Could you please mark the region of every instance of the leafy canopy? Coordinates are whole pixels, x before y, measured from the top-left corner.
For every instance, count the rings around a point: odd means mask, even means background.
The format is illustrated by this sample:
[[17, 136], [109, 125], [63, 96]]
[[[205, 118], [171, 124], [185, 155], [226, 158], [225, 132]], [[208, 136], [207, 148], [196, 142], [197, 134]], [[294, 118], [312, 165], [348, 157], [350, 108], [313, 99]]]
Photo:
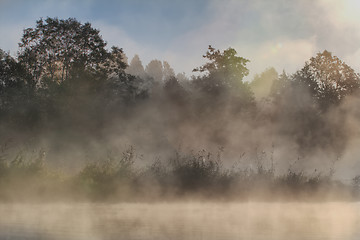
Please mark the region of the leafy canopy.
[[72, 69], [75, 68], [90, 71], [99, 71], [108, 56], [108, 52], [105, 49], [106, 44], [100, 35], [98, 30], [92, 28], [90, 23], [82, 24], [75, 19], [71, 18], [64, 20], [60, 20], [56, 18], [48, 18], [44, 21], [43, 19], [38, 20], [35, 28], [28, 28], [24, 30], [23, 36], [19, 45], [21, 49], [19, 56], [20, 63], [24, 64], [35, 80], [36, 82], [45, 77], [55, 81], [61, 82], [67, 79]]
[[208, 50], [203, 57], [208, 59], [210, 61], [202, 66], [193, 70], [195, 72], [207, 72], [210, 74], [219, 73], [230, 79], [236, 79], [241, 80], [249, 74], [249, 70], [245, 67], [249, 60], [242, 57], [236, 56], [237, 54], [236, 50], [232, 48], [229, 48], [223, 51], [217, 50], [210, 45], [209, 44]]
[[324, 52], [318, 54], [310, 59], [302, 69], [295, 74], [294, 80], [307, 86], [315, 100], [319, 103], [321, 107], [326, 108], [332, 104], [338, 103], [346, 96], [359, 89], [360, 80], [359, 75], [352, 68], [335, 56], [334, 56], [329, 52], [325, 50]]

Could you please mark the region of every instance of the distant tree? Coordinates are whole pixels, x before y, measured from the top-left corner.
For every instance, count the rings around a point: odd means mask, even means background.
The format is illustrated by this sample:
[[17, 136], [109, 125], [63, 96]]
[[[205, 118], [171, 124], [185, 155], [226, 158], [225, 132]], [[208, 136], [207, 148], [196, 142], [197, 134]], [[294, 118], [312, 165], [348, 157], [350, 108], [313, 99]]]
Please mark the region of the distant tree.
[[18, 124], [16, 127], [28, 125], [28, 124], [32, 125], [36, 124], [40, 117], [39, 100], [36, 96], [34, 85], [32, 83], [30, 76], [27, 75], [26, 71], [21, 64], [20, 64], [12, 57], [7, 53], [0, 49], [0, 119], [2, 120], [6, 119], [7, 123], [14, 124]]
[[231, 105], [237, 106], [236, 109], [247, 107], [254, 106], [254, 96], [248, 83], [243, 83], [243, 78], [249, 74], [249, 70], [246, 68], [246, 64], [250, 61], [244, 58], [236, 56], [237, 52], [233, 49], [229, 48], [221, 52], [209, 46], [209, 49], [203, 57], [209, 60], [209, 62], [200, 67], [193, 70], [195, 72], [203, 72], [207, 73], [203, 76], [198, 77], [193, 80], [194, 85], [203, 92], [209, 94], [213, 97], [219, 96], [223, 96], [231, 97], [236, 104]]
[[287, 75], [285, 71], [283, 71], [272, 83], [270, 90], [269, 96], [272, 98], [277, 99], [281, 98], [285, 93], [286, 91], [290, 90], [291, 86], [291, 77]]
[[0, 49], [0, 108], [3, 110], [9, 107], [10, 104], [13, 103], [13, 99], [23, 90], [25, 86], [25, 82], [20, 74], [21, 69], [19, 65], [14, 58], [13, 58], [7, 53]]
[[[113, 47], [109, 58], [106, 62], [105, 67], [105, 72], [107, 76], [107, 81], [104, 82], [106, 90], [105, 91], [107, 96], [105, 97], [111, 102], [116, 102], [117, 104], [120, 102], [125, 103], [129, 103], [140, 97], [144, 97], [147, 96], [150, 87], [146, 83], [146, 75], [140, 61], [139, 57], [136, 54], [131, 62], [131, 66], [126, 64], [126, 60], [123, 59], [127, 58], [121, 48]], [[129, 73], [132, 72], [133, 74]]]
[[164, 88], [166, 96], [171, 100], [171, 102], [176, 104], [181, 105], [185, 103], [188, 96], [188, 94], [186, 90], [184, 88], [179, 82], [177, 78], [173, 77], [172, 77], [165, 81]]
[[36, 22], [36, 28], [25, 28], [23, 36], [19, 45], [21, 49], [19, 55], [19, 60], [26, 68], [32, 76], [35, 83], [38, 84], [40, 80], [45, 78], [51, 81], [62, 82], [68, 79], [69, 75], [73, 68], [84, 70], [95, 73], [99, 73], [109, 55], [105, 48], [106, 44], [99, 34], [99, 30], [93, 29], [90, 23], [82, 24], [75, 19], [71, 18], [64, 20], [60, 20], [56, 18], [48, 18], [45, 20], [41, 19]]
[[156, 82], [161, 82], [163, 78], [163, 66], [161, 61], [156, 59], [149, 62], [145, 69], [146, 74], [150, 77]]
[[175, 77], [175, 73], [173, 69], [167, 61], [163, 61], [163, 81], [165, 81]]
[[178, 73], [176, 76], [176, 80], [177, 78], [179, 82], [185, 82], [190, 80], [187, 78], [185, 73], [183, 71], [182, 73]]
[[207, 52], [203, 57], [209, 60], [209, 62], [200, 67], [193, 70], [195, 72], [206, 72], [209, 74], [216, 74], [223, 75], [224, 79], [224, 84], [229, 84], [233, 81], [242, 81], [243, 78], [249, 74], [249, 70], [246, 68], [246, 64], [250, 61], [244, 58], [236, 56], [237, 52], [233, 48], [229, 48], [221, 52], [217, 50], [210, 45]]
[[360, 83], [360, 77], [353, 69], [338, 58], [339, 57], [334, 56], [329, 52], [325, 50], [324, 52], [318, 54], [314, 57], [311, 58], [309, 62], [306, 62], [304, 67], [294, 75], [294, 81], [299, 84], [302, 84], [308, 88], [315, 101], [322, 109], [326, 109], [330, 106], [338, 103], [346, 96], [351, 94], [355, 91], [359, 89]]
[[131, 61], [129, 65], [126, 69], [126, 73], [130, 74], [131, 75], [139, 77], [145, 79], [146, 77], [146, 75], [145, 70], [141, 61], [138, 55], [136, 54]]
[[0, 88], [3, 89], [8, 87], [17, 85], [18, 86], [25, 84], [25, 82], [23, 78], [24, 76], [24, 71], [21, 67], [16, 60], [7, 53], [0, 49]]
[[147, 97], [149, 91], [148, 87], [145, 83], [145, 80], [141, 78], [128, 74], [127, 73], [124, 77], [112, 79], [108, 82], [107, 89], [107, 93], [108, 91], [107, 97], [110, 102], [115, 102], [119, 103], [124, 104], [134, 103], [136, 99], [143, 98]]
[[128, 66], [126, 62], [126, 56], [122, 49], [117, 47], [113, 46], [109, 55], [102, 67], [101, 66], [102, 75], [107, 77], [108, 78], [112, 78], [116, 76], [120, 78], [122, 77], [126, 77], [126, 71], [125, 71]]
[[268, 97], [271, 91], [271, 88], [275, 80], [278, 79], [278, 75], [277, 71], [273, 68], [269, 68], [260, 74], [256, 74], [250, 84], [250, 86], [254, 93], [256, 97], [256, 98], [261, 99], [261, 98]]

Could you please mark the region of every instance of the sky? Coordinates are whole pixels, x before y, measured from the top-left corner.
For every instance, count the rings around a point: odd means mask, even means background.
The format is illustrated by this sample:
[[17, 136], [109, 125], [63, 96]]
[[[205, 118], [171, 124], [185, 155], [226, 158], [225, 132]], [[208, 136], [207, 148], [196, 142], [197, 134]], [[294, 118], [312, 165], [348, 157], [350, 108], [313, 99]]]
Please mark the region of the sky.
[[63, 19], [73, 17], [83, 23], [89, 22], [97, 29], [108, 44], [109, 49], [113, 45], [123, 48], [130, 62], [135, 53], [139, 55], [145, 66], [151, 59], [167, 60], [176, 72], [185, 72], [188, 76], [192, 74], [192, 69], [201, 65], [206, 61], [201, 57], [207, 50], [208, 45], [223, 50], [231, 47], [235, 49], [239, 55], [250, 60], [248, 67], [251, 73], [246, 80], [251, 80], [255, 73], [259, 73], [272, 66], [279, 72], [285, 71], [290, 74], [301, 68], [309, 58], [326, 49], [343, 60], [358, 72], [360, 72], [360, 7], [360, 1], [355, 0], [195, 0], [72, 0], [0, 0], [0, 48], [15, 55], [24, 29], [35, 25], [37, 19], [49, 17], [57, 17]]

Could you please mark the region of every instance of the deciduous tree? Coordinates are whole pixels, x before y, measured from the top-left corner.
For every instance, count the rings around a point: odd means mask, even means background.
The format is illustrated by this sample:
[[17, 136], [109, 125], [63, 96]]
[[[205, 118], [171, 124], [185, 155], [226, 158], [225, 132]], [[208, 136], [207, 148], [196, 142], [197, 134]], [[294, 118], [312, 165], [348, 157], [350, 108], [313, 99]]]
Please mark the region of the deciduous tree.
[[68, 79], [69, 75], [73, 68], [81, 69], [92, 72], [96, 72], [100, 70], [105, 62], [109, 55], [105, 48], [106, 44], [99, 33], [99, 30], [93, 28], [90, 23], [82, 24], [75, 19], [71, 18], [64, 20], [60, 20], [57, 18], [48, 18], [45, 20], [41, 19], [37, 21], [35, 28], [29, 28], [25, 29], [20, 44], [19, 60], [27, 69], [32, 76], [36, 84], [40, 84], [42, 79], [46, 78], [52, 81], [62, 82]]
[[355, 91], [359, 89], [360, 83], [359, 75], [349, 66], [337, 57], [332, 55], [331, 53], [325, 50], [324, 52], [318, 54], [314, 57], [311, 58], [309, 62], [306, 62], [304, 67], [294, 75], [294, 81], [305, 85], [309, 90], [315, 101], [322, 109], [326, 109], [330, 106], [338, 103], [346, 96], [351, 94]]

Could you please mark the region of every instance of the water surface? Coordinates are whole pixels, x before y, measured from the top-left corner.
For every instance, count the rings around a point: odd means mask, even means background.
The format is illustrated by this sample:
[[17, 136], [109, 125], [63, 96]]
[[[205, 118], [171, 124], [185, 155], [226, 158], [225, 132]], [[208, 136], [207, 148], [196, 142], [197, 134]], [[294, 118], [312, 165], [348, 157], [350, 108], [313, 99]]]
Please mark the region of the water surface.
[[225, 240], [229, 239], [278, 240], [356, 240], [360, 239], [360, 205], [356, 203], [207, 203], [198, 202], [194, 203], [163, 203], [151, 204], [137, 203], [105, 204], [0, 204], [0, 239], [16, 240], [25, 239], [32, 239], [55, 240], [60, 239], [99, 240], [106, 239], [129, 240], [142, 239], [165, 240], [173, 239], [192, 240]]

